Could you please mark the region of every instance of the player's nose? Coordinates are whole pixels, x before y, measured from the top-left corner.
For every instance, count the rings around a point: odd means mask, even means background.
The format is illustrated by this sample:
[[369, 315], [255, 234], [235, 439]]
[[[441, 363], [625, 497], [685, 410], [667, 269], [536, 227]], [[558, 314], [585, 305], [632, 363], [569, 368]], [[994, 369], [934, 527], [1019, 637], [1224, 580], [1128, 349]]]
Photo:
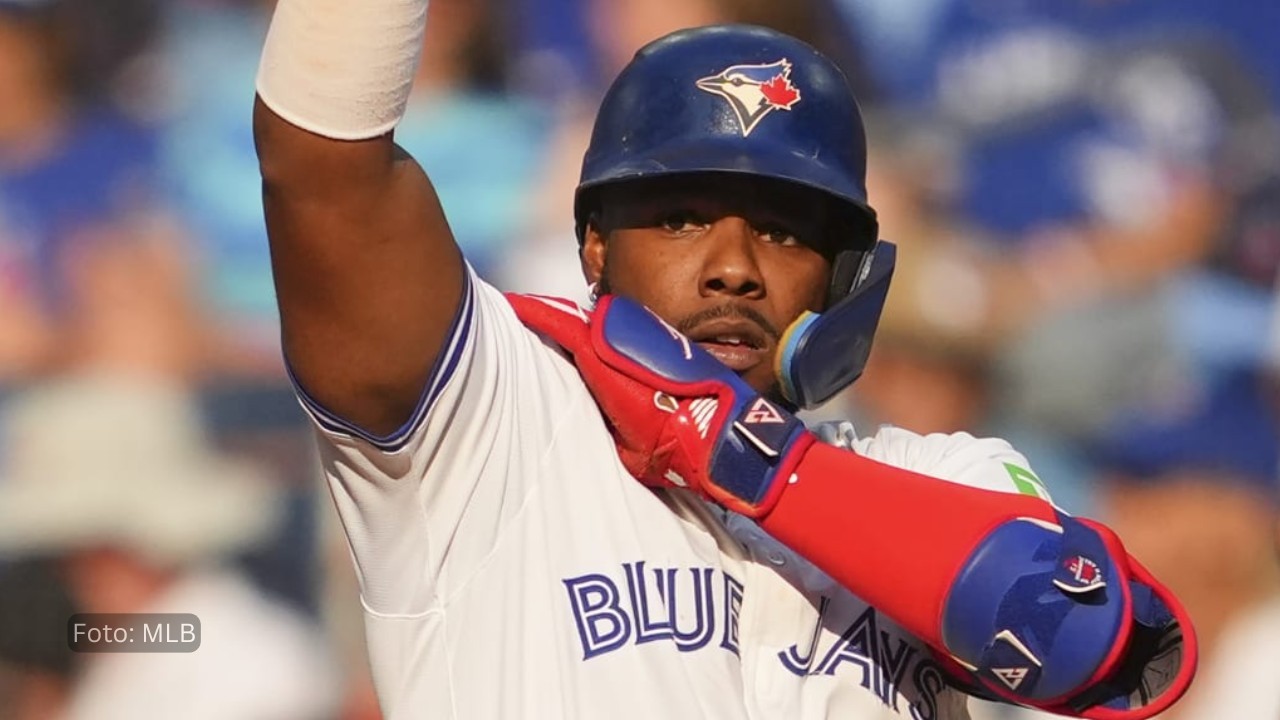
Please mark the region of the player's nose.
[[739, 296], [755, 296], [763, 293], [764, 284], [756, 253], [756, 233], [752, 226], [741, 216], [729, 215], [715, 221], [704, 239], [704, 250], [700, 281], [700, 292], [705, 296], [724, 294]]

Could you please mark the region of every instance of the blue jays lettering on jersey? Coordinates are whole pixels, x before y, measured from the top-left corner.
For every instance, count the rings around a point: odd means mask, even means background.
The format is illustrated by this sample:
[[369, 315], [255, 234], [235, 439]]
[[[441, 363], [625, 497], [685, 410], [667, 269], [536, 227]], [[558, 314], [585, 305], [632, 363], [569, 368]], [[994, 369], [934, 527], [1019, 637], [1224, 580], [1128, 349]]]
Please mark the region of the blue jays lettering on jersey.
[[[595, 661], [606, 654], [627, 651], [649, 642], [671, 643], [679, 652], [724, 652], [739, 655], [738, 630], [744, 583], [715, 567], [651, 567], [643, 560], [613, 568], [563, 579], [568, 603], [580, 638], [583, 662]], [[841, 594], [816, 596], [818, 610], [806, 637], [775, 653], [765, 663], [767, 673], [788, 673], [796, 678], [820, 676], [854, 684], [873, 694], [886, 709], [917, 720], [939, 717], [939, 693], [947, 687], [942, 670], [926, 650], [873, 608]]]

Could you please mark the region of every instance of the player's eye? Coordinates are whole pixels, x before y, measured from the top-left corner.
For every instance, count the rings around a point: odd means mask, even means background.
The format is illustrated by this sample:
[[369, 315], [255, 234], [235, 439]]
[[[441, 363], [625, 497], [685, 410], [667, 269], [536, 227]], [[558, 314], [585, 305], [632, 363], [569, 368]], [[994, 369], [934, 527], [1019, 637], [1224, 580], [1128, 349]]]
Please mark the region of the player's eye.
[[760, 236], [767, 241], [771, 243], [786, 246], [793, 246], [802, 244], [795, 232], [780, 226], [773, 225], [762, 227], [758, 229]]
[[668, 232], [675, 233], [684, 233], [696, 230], [707, 224], [692, 211], [681, 210], [667, 213], [660, 217], [656, 224], [656, 226]]

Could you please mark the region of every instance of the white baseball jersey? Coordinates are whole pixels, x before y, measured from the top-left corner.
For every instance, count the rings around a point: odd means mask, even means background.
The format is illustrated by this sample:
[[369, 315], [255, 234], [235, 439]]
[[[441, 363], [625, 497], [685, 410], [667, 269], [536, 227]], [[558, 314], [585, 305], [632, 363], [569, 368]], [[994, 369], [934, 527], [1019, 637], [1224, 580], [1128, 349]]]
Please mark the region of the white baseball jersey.
[[[724, 512], [683, 491], [651, 491], [627, 475], [589, 391], [569, 361], [521, 324], [501, 294], [469, 272], [464, 301], [413, 418], [390, 437], [371, 438], [300, 395], [320, 434], [322, 461], [357, 569], [375, 685], [388, 720], [427, 718], [437, 720], [624, 718], [790, 719], [897, 717], [919, 720], [967, 718], [966, 697], [949, 687], [924, 645], [743, 518]], [[856, 453], [987, 489], [1039, 491], [1024, 458], [1002, 441], [960, 435], [923, 437], [898, 429], [882, 429], [876, 436], [851, 442]], [[902, 533], [921, 532], [904, 516]]]

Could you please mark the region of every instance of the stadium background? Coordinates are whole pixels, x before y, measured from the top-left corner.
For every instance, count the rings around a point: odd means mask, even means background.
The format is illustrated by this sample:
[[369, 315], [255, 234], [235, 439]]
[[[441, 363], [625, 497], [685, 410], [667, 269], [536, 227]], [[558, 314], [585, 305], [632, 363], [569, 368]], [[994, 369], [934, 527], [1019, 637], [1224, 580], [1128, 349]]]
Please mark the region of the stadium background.
[[[1205, 642], [1200, 681], [1168, 718], [1280, 718], [1280, 565], [1276, 554], [1280, 496], [1280, 304], [1276, 288], [1280, 259], [1280, 4], [1244, 0], [432, 0], [425, 60], [399, 140], [433, 176], [459, 243], [482, 275], [504, 288], [585, 297], [574, 253], [570, 199], [593, 108], [603, 85], [641, 43], [677, 26], [740, 20], [789, 30], [829, 52], [846, 69], [870, 122], [870, 198], [902, 258], [868, 373], [818, 417], [855, 417], [864, 428], [891, 422], [922, 433], [964, 430], [1005, 436], [1024, 452], [1063, 508], [1110, 521], [1137, 555], [1184, 598]], [[208, 652], [207, 689], [167, 688], [191, 698], [191, 717], [268, 718], [234, 679], [253, 674], [276, 698], [280, 718], [377, 718], [363, 663], [358, 610], [346, 550], [315, 471], [310, 438], [281, 366], [250, 119], [255, 66], [270, 8], [267, 0], [0, 0], [0, 718], [53, 718], [92, 699], [100, 717], [164, 717], [132, 706], [128, 683], [155, 684], [167, 656], [126, 668], [105, 685], [85, 670], [103, 657], [70, 653], [63, 628], [69, 613], [146, 610], [147, 588], [193, 587], [243, 635], [243, 654]], [[1008, 709], [978, 706], [979, 718], [1013, 718]]]

